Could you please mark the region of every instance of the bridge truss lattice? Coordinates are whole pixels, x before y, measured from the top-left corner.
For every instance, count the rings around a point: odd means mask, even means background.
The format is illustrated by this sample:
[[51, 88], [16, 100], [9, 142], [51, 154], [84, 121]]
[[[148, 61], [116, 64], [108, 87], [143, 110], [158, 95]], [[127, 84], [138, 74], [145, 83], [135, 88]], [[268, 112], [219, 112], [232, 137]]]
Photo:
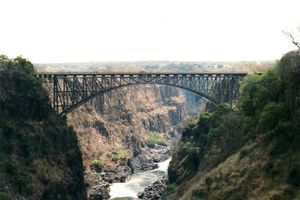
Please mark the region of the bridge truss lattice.
[[43, 82], [51, 85], [50, 95], [52, 98], [52, 105], [57, 114], [65, 114], [99, 95], [122, 87], [140, 84], [155, 84], [172, 86], [182, 88], [198, 94], [215, 104], [224, 103], [233, 103], [237, 100], [241, 83], [246, 74], [247, 73], [71, 73], [38, 73], [37, 76], [43, 80]]

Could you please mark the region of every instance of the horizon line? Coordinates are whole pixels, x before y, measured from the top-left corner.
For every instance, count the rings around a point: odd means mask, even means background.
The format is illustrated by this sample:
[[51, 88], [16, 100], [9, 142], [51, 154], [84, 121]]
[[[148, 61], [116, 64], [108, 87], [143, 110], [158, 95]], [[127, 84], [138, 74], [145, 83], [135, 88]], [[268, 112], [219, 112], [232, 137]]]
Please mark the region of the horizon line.
[[100, 63], [131, 63], [150, 62], [166, 62], [175, 63], [177, 62], [182, 63], [186, 62], [187, 63], [199, 63], [203, 62], [210, 63], [230, 63], [249, 62], [275, 62], [279, 59], [267, 59], [265, 60], [245, 60], [229, 61], [219, 60], [215, 61], [211, 60], [202, 60], [197, 61], [193, 60], [137, 60], [119, 61], [78, 61], [68, 62], [70, 61], [62, 62], [31, 62], [34, 64], [57, 64], [77, 64]]

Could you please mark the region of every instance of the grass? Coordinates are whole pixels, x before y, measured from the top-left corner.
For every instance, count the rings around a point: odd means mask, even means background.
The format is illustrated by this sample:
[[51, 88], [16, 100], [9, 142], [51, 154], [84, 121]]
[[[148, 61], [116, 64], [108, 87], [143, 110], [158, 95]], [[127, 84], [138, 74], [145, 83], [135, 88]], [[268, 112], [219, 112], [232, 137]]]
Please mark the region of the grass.
[[112, 154], [112, 161], [119, 163], [126, 161], [126, 160], [128, 156], [128, 152], [125, 150], [122, 150], [114, 152]]
[[103, 169], [103, 165], [102, 161], [96, 159], [92, 161], [91, 164], [91, 168], [95, 169], [97, 171], [101, 171], [102, 167]]

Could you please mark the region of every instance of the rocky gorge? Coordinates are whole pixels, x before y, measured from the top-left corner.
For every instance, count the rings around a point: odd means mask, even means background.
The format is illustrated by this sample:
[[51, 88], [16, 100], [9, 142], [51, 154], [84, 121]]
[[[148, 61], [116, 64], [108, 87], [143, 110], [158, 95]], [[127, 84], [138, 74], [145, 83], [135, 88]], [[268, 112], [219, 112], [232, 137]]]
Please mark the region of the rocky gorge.
[[146, 85], [144, 86], [134, 86], [113, 91], [97, 98], [90, 102], [82, 106], [68, 115], [68, 123], [73, 126], [77, 133], [85, 167], [85, 180], [89, 199], [109, 199], [110, 184], [115, 183], [128, 181], [134, 172], [153, 170], [158, 167], [158, 163], [169, 159], [171, 155], [171, 148], [174, 136], [178, 135], [175, 126], [189, 115], [197, 113], [199, 108], [194, 104], [187, 105], [187, 101], [194, 101], [195, 97], [191, 94], [188, 95], [183, 91], [176, 88], [164, 86], [154, 86]]

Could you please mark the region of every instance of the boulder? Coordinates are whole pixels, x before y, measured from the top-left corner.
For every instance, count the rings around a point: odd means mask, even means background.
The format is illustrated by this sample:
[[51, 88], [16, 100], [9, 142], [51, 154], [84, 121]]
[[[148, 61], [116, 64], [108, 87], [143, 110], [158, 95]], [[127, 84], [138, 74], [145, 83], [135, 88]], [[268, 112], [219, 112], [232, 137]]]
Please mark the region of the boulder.
[[138, 197], [143, 200], [160, 200], [162, 199], [162, 195], [165, 190], [167, 186], [167, 177], [163, 177], [163, 179], [156, 181], [151, 185], [145, 188], [143, 192], [138, 193]]

